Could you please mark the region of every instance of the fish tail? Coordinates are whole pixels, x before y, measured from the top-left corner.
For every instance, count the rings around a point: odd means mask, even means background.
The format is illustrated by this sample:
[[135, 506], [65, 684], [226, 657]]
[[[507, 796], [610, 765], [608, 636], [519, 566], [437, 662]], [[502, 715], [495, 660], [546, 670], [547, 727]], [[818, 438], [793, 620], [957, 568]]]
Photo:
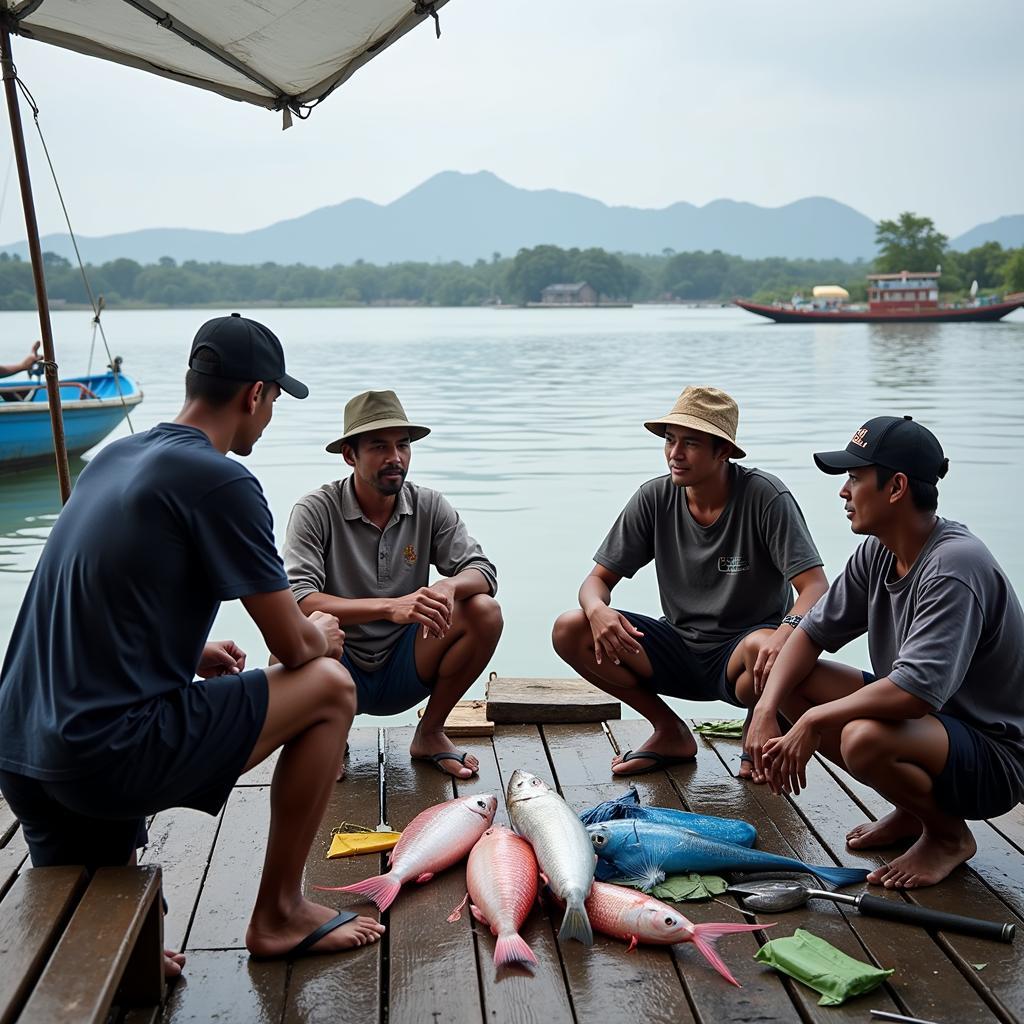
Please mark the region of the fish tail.
[[718, 939], [724, 935], [739, 932], [754, 931], [773, 926], [768, 924], [706, 923], [694, 925], [692, 942], [719, 974], [736, 987], [741, 987], [718, 954], [715, 945]]
[[583, 894], [576, 892], [566, 898], [566, 909], [558, 935], [559, 940], [575, 939], [588, 947], [593, 944], [593, 935], [587, 912], [584, 903]]
[[536, 965], [538, 961], [530, 947], [516, 931], [515, 933], [499, 936], [496, 943], [494, 953], [494, 965], [499, 966], [507, 963], [520, 962], [528, 962]]
[[314, 887], [326, 891], [336, 891], [353, 892], [366, 896], [376, 904], [380, 911], [384, 911], [393, 903], [401, 888], [401, 882], [395, 879], [389, 874], [375, 876], [353, 884], [339, 887]]
[[868, 869], [858, 868], [826, 867], [812, 867], [808, 869], [816, 876], [839, 888], [864, 882], [867, 877]]

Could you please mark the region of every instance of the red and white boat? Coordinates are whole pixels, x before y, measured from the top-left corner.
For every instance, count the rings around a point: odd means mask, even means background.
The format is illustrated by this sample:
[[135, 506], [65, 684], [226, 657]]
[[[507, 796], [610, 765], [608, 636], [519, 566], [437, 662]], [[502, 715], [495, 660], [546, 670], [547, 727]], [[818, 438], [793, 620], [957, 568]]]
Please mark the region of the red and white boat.
[[734, 303], [746, 310], [781, 323], [882, 322], [989, 322], [999, 320], [1015, 309], [1024, 306], [1024, 291], [1007, 295], [998, 300], [985, 298], [962, 304], [940, 304], [938, 300], [938, 272], [903, 272], [896, 274], [882, 274], [868, 275], [868, 305], [847, 305], [844, 300], [849, 297], [844, 289], [834, 286], [816, 286], [812, 301], [786, 304], [764, 304], [738, 299]]

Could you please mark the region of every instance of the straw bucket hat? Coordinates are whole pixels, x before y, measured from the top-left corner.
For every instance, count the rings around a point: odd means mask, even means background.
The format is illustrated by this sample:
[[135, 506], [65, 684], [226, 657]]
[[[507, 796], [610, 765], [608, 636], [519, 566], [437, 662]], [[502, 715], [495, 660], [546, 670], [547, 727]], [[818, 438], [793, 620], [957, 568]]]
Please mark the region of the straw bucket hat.
[[430, 428], [411, 424], [395, 392], [390, 390], [364, 392], [350, 399], [346, 404], [344, 412], [344, 434], [326, 446], [326, 452], [341, 453], [343, 445], [350, 442], [353, 437], [370, 431], [394, 428], [408, 428], [410, 441], [416, 441], [430, 434]]
[[739, 414], [736, 402], [725, 392], [717, 388], [702, 386], [688, 386], [683, 391], [669, 413], [660, 418], [645, 422], [644, 426], [654, 434], [664, 437], [667, 426], [689, 427], [727, 440], [733, 447], [733, 458], [745, 458], [746, 452], [735, 442]]

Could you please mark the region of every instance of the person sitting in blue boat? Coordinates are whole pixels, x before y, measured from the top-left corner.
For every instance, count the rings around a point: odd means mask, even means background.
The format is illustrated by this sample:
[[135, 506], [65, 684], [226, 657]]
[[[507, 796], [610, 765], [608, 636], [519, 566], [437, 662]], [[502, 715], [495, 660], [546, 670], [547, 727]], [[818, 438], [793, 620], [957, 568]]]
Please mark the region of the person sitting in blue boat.
[[[146, 841], [145, 816], [176, 806], [218, 814], [239, 775], [281, 749], [271, 789], [271, 824], [262, 878], [245, 941], [257, 957], [340, 951], [376, 940], [384, 929], [374, 920], [313, 903], [302, 896], [302, 876], [307, 855], [322, 818], [355, 709], [354, 683], [338, 661], [344, 638], [336, 619], [323, 612], [307, 618], [298, 610], [274, 542], [271, 516], [258, 480], [227, 452], [247, 456], [269, 423], [280, 391], [304, 399], [308, 388], [287, 374], [281, 344], [268, 328], [234, 314], [202, 325], [191, 348], [184, 406], [175, 420], [109, 444], [90, 461], [49, 535], [20, 610], [0, 674], [0, 788], [21, 824], [34, 865], [125, 865]], [[207, 640], [221, 601], [240, 599], [282, 665], [246, 670], [246, 654], [233, 642]], [[168, 955], [167, 974], [179, 974], [183, 957]]]
[[[949, 466], [937, 437], [909, 417], [880, 416], [860, 426], [845, 450], [814, 454], [815, 462], [824, 473], [848, 475], [839, 492], [854, 534], [866, 537], [823, 599], [807, 615], [778, 658], [755, 711], [749, 737], [756, 772], [766, 775], [773, 792], [799, 792], [806, 784], [806, 766], [816, 749], [887, 799], [894, 809], [879, 821], [862, 824], [847, 834], [848, 846], [860, 850], [913, 842], [909, 849], [869, 875], [868, 881], [894, 889], [936, 884], [977, 851], [967, 821], [1001, 816], [1024, 798], [1024, 613], [1007, 577], [986, 546], [963, 525], [937, 516], [938, 485]], [[871, 660], [871, 672], [819, 661], [822, 650], [833, 652], [866, 632]], [[793, 727], [781, 737], [777, 714], [781, 711]]]
[[[361, 393], [345, 404], [343, 436], [327, 445], [327, 452], [340, 454], [352, 471], [347, 477], [327, 483], [297, 501], [286, 530], [284, 557], [294, 596], [307, 614], [323, 611], [335, 615], [348, 632], [343, 662], [356, 682], [359, 714], [392, 715], [427, 702], [411, 743], [412, 757], [433, 762], [440, 770], [464, 779], [476, 773], [479, 765], [475, 755], [457, 751], [442, 728], [450, 712], [485, 668], [496, 647], [504, 624], [496, 599], [497, 572], [450, 503], [436, 491], [407, 481], [413, 443], [429, 434], [429, 428], [410, 423], [394, 391], [386, 390]], [[444, 578], [429, 583], [431, 562]]]
[[7, 365], [0, 364], [0, 378], [11, 376], [21, 372], [28, 372], [39, 358], [39, 351], [41, 342], [37, 340], [33, 344], [32, 348], [28, 355], [19, 363]]
[[[612, 771], [618, 775], [636, 774], [695, 759], [696, 743], [686, 724], [659, 695], [694, 700], [721, 700], [739, 707], [751, 707], [782, 646], [804, 614], [827, 588], [822, 562], [795, 498], [778, 478], [760, 470], [742, 467], [731, 460], [746, 456], [736, 442], [738, 408], [732, 397], [714, 387], [686, 387], [669, 414], [644, 424], [649, 431], [664, 438], [669, 473], [641, 485], [594, 556], [596, 564], [578, 591], [581, 610], [563, 613], [553, 625], [554, 650], [580, 675], [636, 710], [653, 724], [654, 733], [641, 747], [612, 759]], [[611, 607], [611, 592], [622, 577], [629, 577], [654, 560], [664, 615], [659, 619]], [[750, 778], [750, 758], [743, 753], [739, 776]]]

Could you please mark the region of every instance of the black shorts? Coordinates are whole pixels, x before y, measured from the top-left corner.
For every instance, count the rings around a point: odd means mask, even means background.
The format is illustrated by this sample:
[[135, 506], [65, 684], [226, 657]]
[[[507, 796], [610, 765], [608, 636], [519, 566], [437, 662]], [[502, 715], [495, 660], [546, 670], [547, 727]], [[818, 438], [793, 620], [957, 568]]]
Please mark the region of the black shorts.
[[780, 623], [763, 623], [753, 626], [713, 647], [701, 648], [688, 644], [664, 618], [657, 619], [638, 613], [615, 609], [645, 635], [639, 641], [654, 670], [651, 679], [641, 680], [643, 685], [659, 694], [695, 701], [719, 700], [737, 707], [744, 707], [736, 698], [734, 685], [727, 678], [728, 663], [733, 650], [750, 633], [763, 628], [776, 629]]
[[[133, 756], [72, 780], [48, 781], [0, 770], [0, 789], [20, 822], [34, 866], [81, 864], [90, 867], [126, 865], [136, 847], [146, 845], [145, 817], [171, 807], [186, 807], [217, 814], [249, 759], [265, 722], [269, 695], [266, 674], [261, 668], [198, 682], [164, 697], [156, 698], [148, 728], [140, 734]], [[175, 743], [160, 742], [172, 735]]]

